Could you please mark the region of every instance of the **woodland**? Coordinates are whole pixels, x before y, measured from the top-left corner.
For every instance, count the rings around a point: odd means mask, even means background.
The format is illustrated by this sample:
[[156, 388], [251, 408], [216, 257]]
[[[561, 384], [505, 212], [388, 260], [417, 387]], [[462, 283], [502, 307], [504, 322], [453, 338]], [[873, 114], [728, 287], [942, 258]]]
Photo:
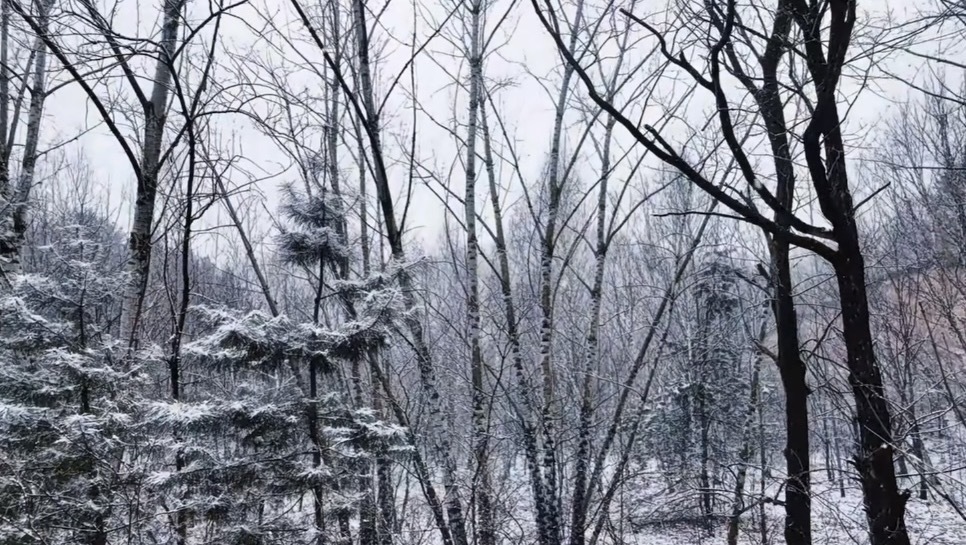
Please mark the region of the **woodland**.
[[944, 0], [0, 0], [0, 545], [685, 545], [949, 545], [966, 540], [966, 1]]

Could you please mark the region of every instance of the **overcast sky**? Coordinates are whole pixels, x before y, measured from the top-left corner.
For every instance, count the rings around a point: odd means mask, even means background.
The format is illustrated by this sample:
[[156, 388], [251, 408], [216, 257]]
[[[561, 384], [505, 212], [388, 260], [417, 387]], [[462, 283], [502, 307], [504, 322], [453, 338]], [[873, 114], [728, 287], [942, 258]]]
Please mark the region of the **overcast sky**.
[[[513, 83], [497, 93], [502, 115], [517, 142], [528, 184], [537, 184], [549, 148], [554, 102], [548, 91], [556, 93], [560, 63], [552, 43], [535, 18], [529, 1], [498, 1], [491, 6], [492, 20], [510, 8], [511, 13], [493, 44], [503, 44], [487, 59], [487, 78]], [[424, 111], [417, 115], [418, 132], [417, 155], [443, 177], [453, 174], [452, 191], [463, 192], [457, 160], [458, 151], [453, 138], [435, 122], [466, 132], [454, 119], [454, 104], [459, 119], [465, 119], [465, 93], [455, 87], [446, 72], [456, 73], [462, 64], [450, 44], [441, 37], [435, 39], [416, 63], [416, 94]], [[84, 135], [61, 148], [68, 157], [81, 153], [88, 158], [96, 179], [115, 205], [130, 201], [134, 188], [132, 172], [117, 143], [99, 123], [98, 115], [77, 85], [67, 85], [47, 101], [43, 139], [49, 146]], [[321, 61], [316, 49], [303, 40], [308, 38], [287, 1], [253, 0], [249, 5], [234, 9], [235, 17], [224, 21], [222, 55], [227, 50], [284, 65], [286, 55], [270, 51], [252, 29], [265, 26], [266, 18], [301, 41], [302, 54]], [[288, 158], [240, 116], [223, 116], [216, 122], [226, 141], [232, 139], [234, 151], [244, 156], [252, 168], [279, 174], [261, 181], [257, 187], [267, 197], [266, 208], [275, 210], [279, 183], [298, 180]], [[859, 154], [865, 154], [882, 123], [890, 119], [910, 94], [901, 82], [875, 78], [849, 111], [846, 130]], [[413, 29], [413, 3], [394, 0], [389, 6], [374, 37], [387, 43], [387, 54], [378, 74], [380, 97], [407, 57]], [[418, 240], [431, 245], [436, 240], [446, 214], [440, 200], [424, 187], [416, 188], [407, 226]], [[157, 27], [160, 0], [148, 2], [120, 0], [115, 21], [116, 30], [124, 35], [147, 34]], [[391, 155], [400, 157], [396, 136], [407, 134], [412, 126], [407, 76], [390, 97], [384, 142]], [[921, 2], [886, 2], [880, 0], [860, 2], [860, 24], [885, 17], [891, 11], [894, 20], [908, 20], [915, 9], [924, 7]], [[431, 2], [416, 7], [416, 33], [421, 44], [452, 7], [452, 2]], [[928, 69], [921, 60], [907, 56], [893, 56], [887, 66], [910, 77], [922, 77]], [[683, 114], [689, 123], [697, 124], [711, 113], [709, 98], [699, 94]], [[305, 73], [287, 78], [292, 89], [318, 89], [319, 80]], [[191, 1], [189, 7], [193, 20], [208, 12], [207, 2]], [[647, 43], [632, 50], [633, 59], [641, 59], [650, 52]], [[654, 107], [645, 113], [645, 122], [655, 122], [660, 110]], [[405, 176], [405, 170], [393, 169], [398, 189]], [[446, 35], [455, 36], [460, 26], [452, 20]], [[859, 82], [851, 79], [846, 96], [853, 96]], [[621, 131], [620, 146], [630, 146], [630, 140]], [[586, 97], [582, 84], [575, 85], [577, 96]], [[518, 189], [510, 194], [510, 205], [519, 197]], [[97, 92], [106, 97], [108, 87], [100, 86]], [[580, 117], [574, 113], [568, 121], [576, 124]], [[576, 141], [576, 128], [569, 136], [569, 143]], [[66, 73], [59, 73], [54, 80], [65, 81]], [[182, 122], [178, 115], [171, 114], [172, 123]], [[56, 59], [51, 59], [51, 68], [60, 68]], [[226, 71], [218, 71], [219, 77], [231, 77]], [[150, 72], [144, 65], [145, 85]], [[961, 74], [947, 74], [957, 81]], [[122, 87], [119, 81], [112, 92]]]

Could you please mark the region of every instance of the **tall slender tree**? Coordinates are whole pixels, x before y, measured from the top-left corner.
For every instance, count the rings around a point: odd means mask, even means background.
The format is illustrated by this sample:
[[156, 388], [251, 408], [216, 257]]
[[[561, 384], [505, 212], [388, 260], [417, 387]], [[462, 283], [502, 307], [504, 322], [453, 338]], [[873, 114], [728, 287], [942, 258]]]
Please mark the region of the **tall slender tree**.
[[[861, 447], [855, 462], [860, 474], [872, 545], [904, 545], [910, 542], [903, 517], [908, 494], [899, 490], [894, 465], [891, 416], [873, 346], [863, 254], [855, 217], [856, 211], [845, 165], [846, 153], [837, 92], [846, 62], [856, 20], [855, 0], [833, 0], [826, 7], [799, 0], [779, 0], [771, 15], [773, 19], [789, 18], [800, 34], [805, 66], [814, 87], [814, 101], [801, 135], [809, 176], [822, 213], [832, 228], [826, 229], [802, 221], [763, 184], [736, 133], [734, 115], [721, 72], [730, 68], [729, 53], [741, 44], [737, 37], [744, 31], [735, 1], [708, 4], [708, 18], [699, 21], [710, 26], [716, 35], [706, 53], [708, 70], [704, 71], [668, 47], [667, 34], [629, 12], [622, 12], [655, 38], [667, 60], [703, 87], [715, 101], [718, 123], [728, 149], [737, 162], [750, 190], [781, 218], [777, 221], [765, 216], [745, 200], [716, 187], [651, 125], [639, 126], [597, 90], [597, 86], [552, 22], [557, 17], [550, 3], [532, 0], [532, 5], [541, 22], [596, 103], [619, 122], [645, 148], [730, 209], [742, 219], [765, 229], [773, 236], [816, 253], [829, 262], [836, 273], [851, 387], [857, 414]], [[829, 19], [829, 33], [822, 34], [823, 21]], [[804, 529], [792, 528], [790, 532], [801, 535]], [[806, 501], [797, 502], [804, 509]], [[803, 484], [800, 471], [798, 481]]]

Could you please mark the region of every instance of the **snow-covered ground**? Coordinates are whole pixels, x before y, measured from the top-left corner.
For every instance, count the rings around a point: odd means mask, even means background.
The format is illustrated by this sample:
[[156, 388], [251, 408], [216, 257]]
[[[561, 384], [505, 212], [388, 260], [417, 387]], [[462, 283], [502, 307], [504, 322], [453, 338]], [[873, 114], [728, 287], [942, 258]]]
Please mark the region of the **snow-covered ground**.
[[[846, 488], [844, 498], [840, 493], [838, 485], [819, 478], [813, 485], [812, 522], [813, 545], [868, 545], [867, 527], [862, 507], [861, 491], [854, 485]], [[906, 519], [913, 545], [966, 545], [966, 522], [948, 502], [931, 494], [929, 500], [923, 501], [914, 496], [909, 502]], [[678, 524], [664, 525], [654, 522], [636, 530], [625, 532], [623, 543], [614, 540], [614, 545], [669, 545], [726, 544], [727, 525], [722, 521], [709, 536], [703, 528]], [[769, 545], [784, 545], [785, 541], [782, 534], [784, 513], [781, 505], [765, 504], [767, 537]], [[738, 543], [745, 545], [760, 545], [762, 541], [757, 508], [743, 516]], [[637, 505], [647, 508], [644, 503], [657, 508], [659, 499], [652, 496]]]

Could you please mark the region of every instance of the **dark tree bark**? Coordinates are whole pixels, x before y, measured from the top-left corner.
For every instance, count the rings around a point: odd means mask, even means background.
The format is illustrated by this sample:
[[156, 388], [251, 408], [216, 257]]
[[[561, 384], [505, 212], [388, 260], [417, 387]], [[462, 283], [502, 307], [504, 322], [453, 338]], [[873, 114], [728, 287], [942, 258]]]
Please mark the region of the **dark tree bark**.
[[904, 521], [905, 506], [909, 495], [908, 491], [899, 492], [894, 463], [891, 415], [884, 393], [880, 371], [874, 354], [865, 280], [864, 263], [854, 228], [854, 221], [842, 221], [847, 225], [851, 224], [852, 233], [846, 232], [840, 244], [840, 257], [834, 264], [841, 298], [843, 329], [847, 351], [849, 374], [848, 378], [856, 403], [856, 413], [859, 430], [859, 451], [854, 462], [860, 476], [872, 545], [908, 545], [910, 541]]
[[906, 545], [910, 543], [904, 519], [908, 491], [900, 492], [895, 473], [891, 414], [884, 392], [881, 375], [873, 346], [864, 262], [846, 168], [846, 157], [836, 96], [836, 90], [849, 45], [856, 14], [856, 0], [839, 0], [830, 2], [830, 25], [827, 49], [823, 51], [819, 24], [822, 13], [818, 8], [807, 7], [803, 0], [791, 0], [790, 6], [805, 38], [806, 61], [817, 91], [816, 108], [804, 133], [804, 148], [809, 171], [823, 214], [833, 227], [833, 235], [838, 247], [835, 256], [830, 260], [836, 275], [842, 312], [843, 333], [847, 353], [848, 377], [855, 401], [859, 433], [860, 450], [855, 461], [861, 480], [872, 545]]
[[[669, 51], [663, 38], [660, 42], [665, 59], [685, 71], [715, 98], [720, 131], [749, 185], [781, 221], [770, 220], [750, 204], [716, 186], [671, 146], [653, 126], [639, 127], [598, 92], [596, 85], [545, 14], [540, 0], [530, 0], [538, 16], [568, 64], [574, 68], [594, 102], [612, 116], [646, 149], [682, 174], [745, 221], [764, 229], [777, 240], [813, 251], [831, 263], [837, 278], [848, 367], [859, 426], [860, 451], [855, 462], [860, 474], [872, 545], [907, 545], [910, 541], [903, 517], [908, 493], [899, 491], [894, 467], [891, 413], [884, 394], [879, 367], [873, 349], [864, 264], [845, 164], [846, 156], [837, 104], [837, 88], [846, 59], [856, 18], [856, 0], [831, 0], [817, 4], [800, 0], [778, 0], [775, 19], [790, 17], [803, 36], [802, 53], [817, 96], [802, 138], [809, 175], [822, 212], [833, 228], [825, 229], [802, 221], [762, 184], [735, 131], [732, 109], [721, 81], [722, 58], [730, 55], [735, 45], [731, 35], [737, 20], [736, 0], [728, 0], [726, 7], [710, 2], [711, 24], [718, 27], [719, 37], [710, 49], [708, 77], [682, 55]], [[802, 405], [808, 389], [794, 388], [789, 403]], [[660, 38], [661, 32], [627, 11], [623, 13]], [[800, 369], [787, 369], [788, 376], [802, 387]], [[802, 421], [793, 421], [791, 431], [800, 429]], [[808, 457], [792, 458], [791, 463], [806, 462]], [[789, 342], [788, 350], [799, 350]], [[800, 508], [808, 504], [803, 496]]]
[[[793, 293], [794, 289], [790, 260], [791, 245], [786, 238], [772, 236], [765, 230], [771, 262], [770, 272], [765, 274], [772, 294], [772, 309], [775, 320], [777, 341], [777, 364], [785, 396], [786, 445], [783, 451], [787, 470], [784, 535], [788, 545], [809, 545], [811, 541], [809, 417], [807, 399], [809, 391], [806, 380], [806, 367], [800, 355], [799, 328]], [[789, 36], [793, 23], [790, 11], [779, 6], [773, 22], [772, 31], [763, 55], [759, 59], [761, 70], [761, 84], [745, 72], [732, 47], [726, 49], [731, 68], [754, 99], [765, 127], [775, 169], [776, 181], [775, 203], [784, 211], [793, 210], [796, 180], [778, 74], [779, 65], [789, 46]], [[791, 227], [790, 217], [776, 210], [773, 217], [776, 225], [787, 232]], [[726, 29], [724, 23], [713, 9], [708, 12], [714, 25], [723, 33]]]
[[784, 451], [788, 478], [786, 484], [784, 536], [788, 545], [809, 545], [811, 541], [810, 466], [809, 422], [807, 398], [809, 391], [806, 382], [806, 369], [799, 352], [798, 326], [792, 293], [788, 243], [772, 241], [772, 256], [775, 279], [773, 285], [774, 294], [773, 307], [778, 335], [778, 347], [777, 362], [785, 396], [786, 445]]

